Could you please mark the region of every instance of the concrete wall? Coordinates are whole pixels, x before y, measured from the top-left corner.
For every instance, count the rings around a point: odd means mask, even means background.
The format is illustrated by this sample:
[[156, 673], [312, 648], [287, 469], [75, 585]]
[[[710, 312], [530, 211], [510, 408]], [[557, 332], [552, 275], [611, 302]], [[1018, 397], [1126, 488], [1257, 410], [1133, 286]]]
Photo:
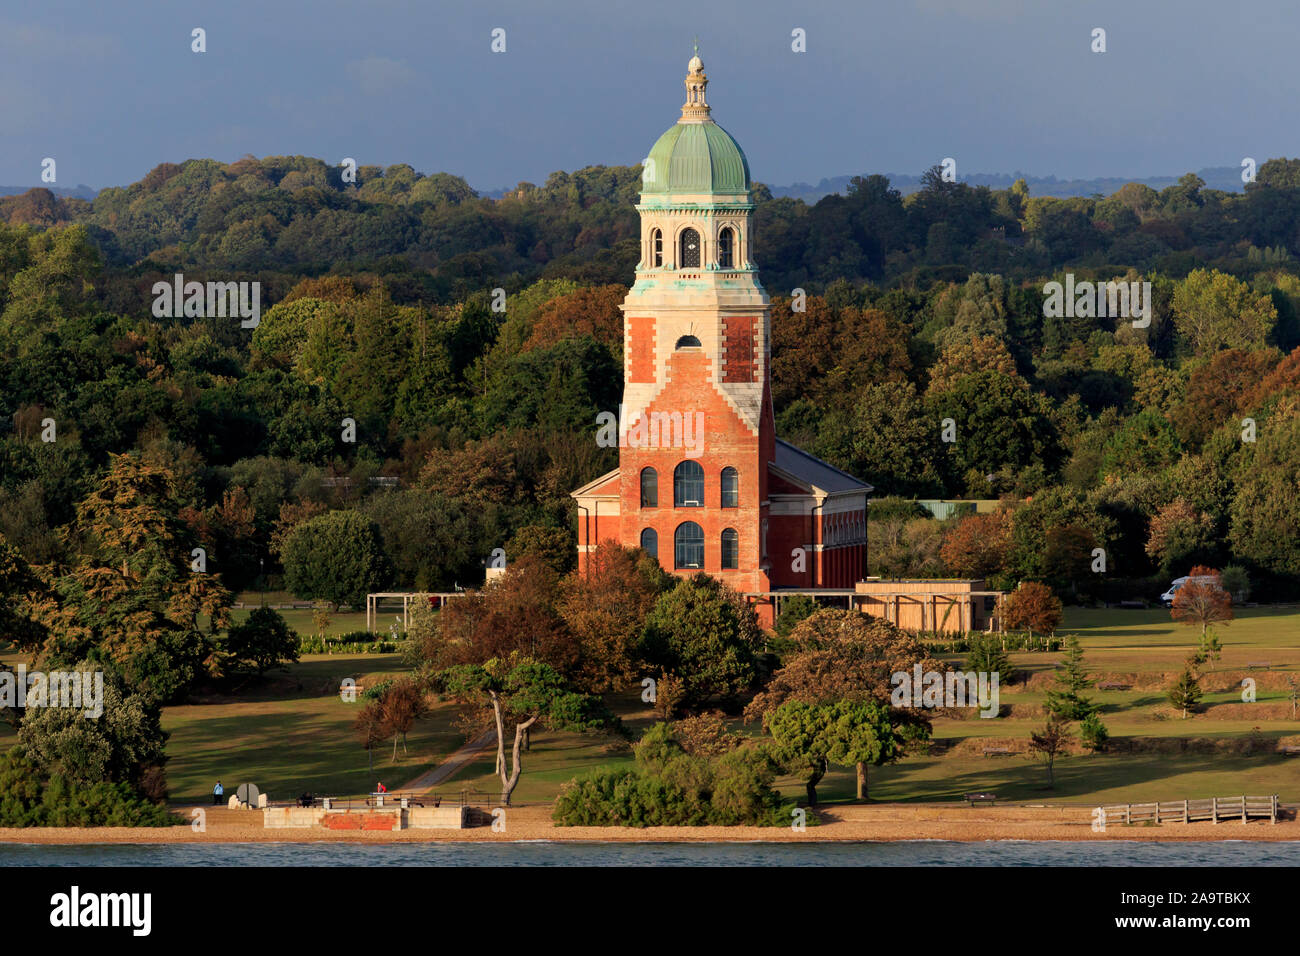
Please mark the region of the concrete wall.
[[268, 807], [263, 810], [265, 828], [308, 828], [318, 826], [327, 811], [320, 809], [296, 807]]
[[270, 807], [263, 810], [264, 828], [309, 828], [319, 826], [336, 830], [391, 830], [411, 828], [416, 829], [461, 829], [467, 826], [465, 809], [458, 806], [446, 807], [414, 807], [404, 810], [395, 805], [381, 809], [325, 810], [320, 808]]
[[420, 829], [465, 829], [465, 815], [464, 808], [457, 806], [455, 807], [412, 807], [405, 811], [403, 823], [405, 828]]

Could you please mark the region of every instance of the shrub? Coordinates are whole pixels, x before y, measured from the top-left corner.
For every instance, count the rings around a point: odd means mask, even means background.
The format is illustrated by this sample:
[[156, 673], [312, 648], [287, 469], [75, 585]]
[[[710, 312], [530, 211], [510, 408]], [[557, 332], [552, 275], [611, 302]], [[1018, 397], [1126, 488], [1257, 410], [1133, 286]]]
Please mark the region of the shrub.
[[575, 778], [563, 786], [553, 808], [553, 819], [561, 826], [675, 826], [732, 825], [783, 826], [791, 819], [779, 793], [773, 787], [773, 770], [768, 756], [757, 748], [741, 747], [714, 759], [685, 753], [668, 724], [660, 723], [651, 728], [635, 747], [635, 763], [633, 769], [597, 770]]
[[1013, 683], [1018, 675], [1016, 668], [1012, 665], [1003, 646], [1003, 642], [997, 635], [980, 635], [971, 639], [970, 647], [965, 666], [967, 671], [999, 674], [999, 682], [1008, 684]]
[[23, 754], [20, 748], [14, 748], [0, 758], [0, 826], [15, 827], [173, 826], [181, 822], [170, 814], [165, 806], [151, 802], [127, 784], [102, 781], [87, 785], [79, 785], [58, 774], [42, 780], [38, 767]]
[[1100, 752], [1105, 750], [1110, 733], [1095, 712], [1090, 714], [1079, 724], [1080, 736], [1084, 746], [1093, 752]]

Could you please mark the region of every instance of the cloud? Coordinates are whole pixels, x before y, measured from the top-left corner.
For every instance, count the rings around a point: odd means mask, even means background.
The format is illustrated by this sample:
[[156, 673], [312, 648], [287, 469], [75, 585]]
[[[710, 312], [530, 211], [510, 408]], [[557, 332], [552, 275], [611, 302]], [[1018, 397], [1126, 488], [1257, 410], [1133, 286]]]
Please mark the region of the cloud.
[[405, 61], [382, 57], [368, 57], [363, 59], [352, 61], [346, 64], [346, 71], [364, 94], [376, 95], [413, 82], [417, 78], [417, 74]]

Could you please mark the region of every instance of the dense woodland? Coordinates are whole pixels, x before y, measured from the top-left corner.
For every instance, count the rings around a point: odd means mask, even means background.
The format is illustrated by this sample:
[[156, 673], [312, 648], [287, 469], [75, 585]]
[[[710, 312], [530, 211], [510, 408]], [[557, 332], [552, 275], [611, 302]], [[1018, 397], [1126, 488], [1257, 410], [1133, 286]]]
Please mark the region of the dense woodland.
[[[316, 159], [278, 157], [161, 165], [132, 187], [102, 191], [91, 203], [36, 189], [0, 202], [0, 634], [45, 666], [105, 669], [113, 719], [88, 723], [67, 710], [6, 711], [22, 744], [0, 762], [5, 822], [168, 822], [152, 803], [166, 793], [160, 707], [236, 669], [263, 670], [297, 654], [296, 636], [269, 611], [225, 630], [234, 593], [263, 585], [338, 607], [377, 589], [442, 590], [478, 584], [496, 548], [512, 562], [502, 584], [459, 601], [411, 633], [419, 672], [482, 717], [507, 699], [517, 743], [532, 725], [577, 729], [609, 726], [597, 696], [658, 673], [661, 714], [740, 704], [767, 680], [749, 706], [808, 779], [810, 803], [827, 760], [856, 763], [863, 797], [866, 767], [895, 759], [916, 727], [860, 692], [870, 674], [823, 707], [824, 673], [851, 674], [838, 660], [919, 660], [929, 653], [915, 638], [856, 614], [848, 624], [806, 602], [777, 676], [752, 612], [705, 575], [679, 584], [638, 551], [601, 550], [593, 579], [574, 574], [572, 490], [615, 465], [615, 450], [596, 445], [597, 413], [617, 408], [622, 388], [621, 303], [638, 254], [637, 168], [589, 168], [488, 201], [452, 175], [363, 167], [354, 185]], [[944, 182], [936, 169], [906, 199], [875, 175], [811, 206], [756, 188], [756, 255], [773, 302], [772, 378], [778, 433], [877, 486], [868, 533], [873, 574], [981, 576], [1015, 593], [1032, 630], [1051, 632], [1060, 603], [1151, 597], [1196, 565], [1217, 569], [1236, 599], [1300, 596], [1300, 263], [1300, 160], [1271, 160], [1242, 196], [1209, 190], [1193, 175], [1160, 192], [1132, 183], [1108, 197], [1060, 200]], [[718, 722], [646, 738], [632, 776], [593, 775], [559, 803], [562, 819], [580, 823], [596, 796], [610, 821], [629, 818], [617, 795], [655, 792], [683, 766], [710, 786], [670, 814], [638, 821], [777, 820], [771, 768], [732, 748]], [[262, 321], [250, 331], [235, 318], [156, 318], [152, 287], [181, 271], [187, 281], [259, 281]], [[1152, 321], [1045, 317], [1044, 284], [1065, 278], [1151, 282]], [[415, 718], [423, 692], [406, 686], [362, 711], [366, 744]], [[935, 522], [912, 498], [1002, 499], [1000, 510]], [[870, 730], [810, 755], [793, 745], [826, 722]]]
[[[477, 582], [488, 553], [573, 529], [569, 492], [615, 463], [594, 441], [596, 413], [616, 408], [621, 392], [621, 301], [636, 264], [638, 167], [592, 167], [487, 201], [451, 174], [420, 175], [407, 166], [361, 167], [354, 185], [317, 159], [251, 156], [228, 165], [204, 159], [159, 166], [133, 186], [103, 190], [92, 203], [39, 190], [0, 200], [0, 521], [0, 532], [29, 564], [58, 572], [77, 565], [86, 537], [75, 516], [124, 452], [165, 474], [180, 536], [202, 544], [228, 590], [284, 584], [329, 597], [309, 567], [286, 568], [282, 557], [296, 527], [343, 511], [355, 519], [337, 533], [368, 541], [367, 586], [436, 589]], [[1244, 568], [1261, 597], [1296, 594], [1300, 577], [1300, 350], [1300, 160], [1270, 160], [1242, 196], [1209, 190], [1192, 174], [1161, 193], [1134, 183], [1107, 197], [1061, 200], [945, 182], [936, 170], [906, 199], [875, 175], [811, 206], [756, 188], [756, 256], [773, 305], [773, 386], [779, 433], [874, 484], [881, 496], [1031, 499], [965, 537], [986, 543], [977, 555], [949, 525], [919, 520], [903, 502], [885, 501], [873, 511], [872, 570], [879, 573], [990, 574], [1005, 582], [1044, 578], [1070, 599], [1140, 590], [1195, 563]], [[154, 319], [150, 287], [178, 271], [188, 280], [260, 280], [264, 313], [256, 331], [224, 318]], [[1071, 272], [1080, 280], [1145, 279], [1154, 284], [1151, 328], [1105, 318], [1044, 318], [1043, 284]], [[1097, 546], [1108, 552], [1104, 582], [1083, 559]], [[939, 441], [942, 419], [954, 418], [958, 441]], [[504, 314], [490, 308], [496, 287], [508, 292]], [[357, 422], [355, 443], [344, 441], [342, 419]], [[42, 441], [44, 420], [55, 420], [57, 440]], [[796, 289], [808, 293], [804, 311], [791, 309]]]

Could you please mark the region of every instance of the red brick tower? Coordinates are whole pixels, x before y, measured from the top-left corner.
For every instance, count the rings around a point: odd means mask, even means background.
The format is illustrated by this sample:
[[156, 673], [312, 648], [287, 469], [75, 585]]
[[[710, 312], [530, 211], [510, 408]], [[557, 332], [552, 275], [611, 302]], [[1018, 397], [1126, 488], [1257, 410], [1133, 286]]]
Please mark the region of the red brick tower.
[[865, 508], [869, 486], [775, 438], [770, 389], [770, 305], [751, 257], [752, 212], [748, 164], [736, 141], [712, 120], [705, 96], [707, 79], [698, 55], [690, 61], [681, 119], [657, 141], [645, 162], [641, 203], [642, 251], [635, 282], [624, 303], [624, 394], [619, 416], [619, 468], [573, 493], [578, 505], [580, 568], [589, 548], [609, 538], [656, 554], [664, 568], [679, 573], [707, 571], [738, 591], [759, 597], [779, 588], [852, 587], [865, 570]]

